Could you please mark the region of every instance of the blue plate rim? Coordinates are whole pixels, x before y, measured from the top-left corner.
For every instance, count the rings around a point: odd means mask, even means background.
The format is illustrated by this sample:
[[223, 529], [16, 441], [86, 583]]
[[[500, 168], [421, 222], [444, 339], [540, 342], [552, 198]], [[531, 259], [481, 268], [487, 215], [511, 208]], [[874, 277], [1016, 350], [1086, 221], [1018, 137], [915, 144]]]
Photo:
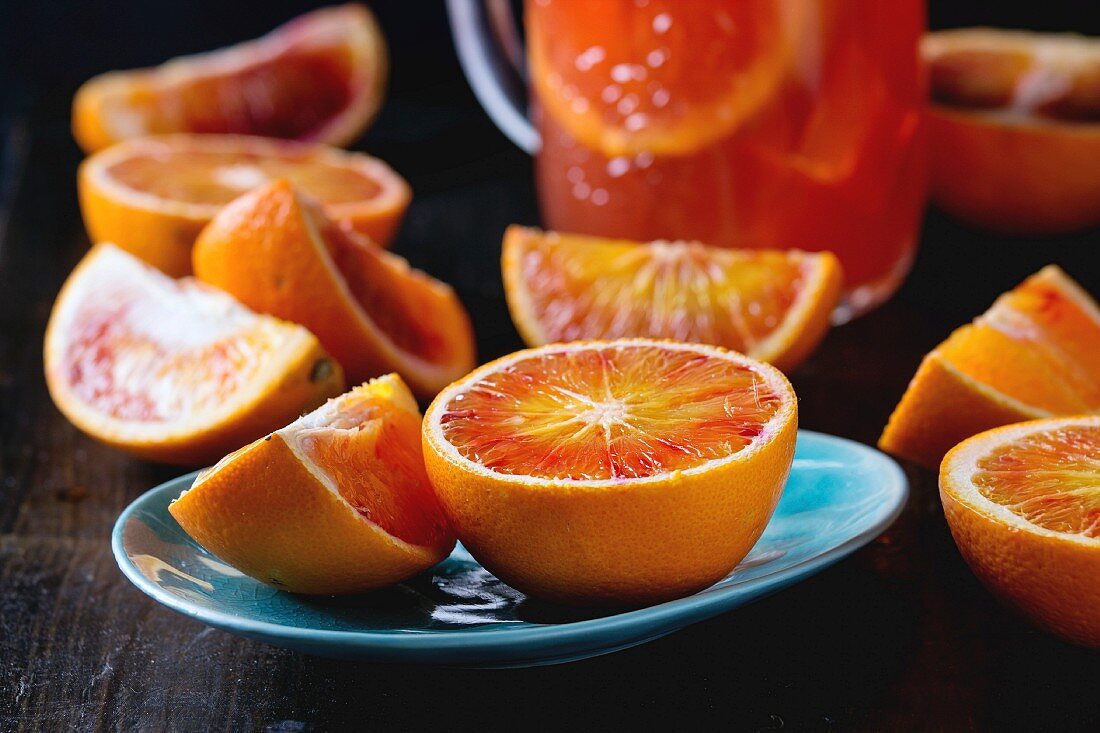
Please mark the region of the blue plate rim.
[[[497, 628], [412, 630], [392, 632], [319, 629], [248, 619], [221, 611], [196, 608], [177, 596], [164, 591], [133, 564], [123, 546], [123, 532], [127, 522], [150, 495], [162, 491], [167, 484], [193, 478], [198, 470], [162, 483], [144, 492], [125, 508], [114, 524], [111, 541], [112, 552], [120, 569], [127, 579], [150, 598], [175, 611], [213, 627], [244, 635], [299, 643], [340, 644], [380, 651], [401, 651], [439, 649], [506, 649], [541, 642], [580, 643], [622, 629], [635, 632], [632, 636], [644, 635], [670, 621], [687, 616], [699, 621], [727, 610], [728, 592], [700, 593], [655, 605], [602, 617], [558, 624], [508, 624]], [[907, 478], [897, 462], [877, 449], [857, 441], [816, 431], [799, 429], [799, 436], [827, 442], [841, 442], [880, 461], [884, 469], [883, 482], [889, 482], [893, 503], [883, 505], [883, 511], [862, 531], [824, 552], [782, 569], [753, 579], [753, 598], [767, 594], [841, 559], [873, 540], [894, 522], [904, 509], [909, 493]]]

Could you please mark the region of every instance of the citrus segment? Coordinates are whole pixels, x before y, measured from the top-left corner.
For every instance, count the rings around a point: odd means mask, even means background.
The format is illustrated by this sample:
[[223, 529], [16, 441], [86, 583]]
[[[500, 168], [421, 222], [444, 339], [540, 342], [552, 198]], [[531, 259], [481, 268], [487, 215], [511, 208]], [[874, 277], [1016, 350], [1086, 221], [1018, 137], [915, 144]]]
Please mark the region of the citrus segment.
[[791, 44], [784, 32], [783, 10], [771, 0], [683, 3], [654, 0], [643, 8], [612, 0], [592, 0], [585, 5], [585, 22], [578, 24], [569, 4], [531, 4], [525, 17], [533, 87], [544, 110], [585, 146], [608, 155], [688, 154], [730, 134], [768, 99], [790, 66]]
[[283, 423], [343, 389], [343, 373], [306, 329], [251, 312], [221, 292], [192, 280], [173, 281], [108, 243], [95, 247], [73, 272], [55, 303], [46, 335], [45, 360], [47, 382], [57, 407], [76, 425], [91, 436], [144, 457], [176, 463], [203, 463]]
[[[977, 324], [1016, 344], [1030, 348], [1034, 359], [1049, 371], [1051, 378], [1045, 385], [1019, 383], [1010, 393], [1022, 399], [1027, 395], [1026, 389], [1049, 389], [1058, 390], [1037, 404], [1053, 411], [1065, 413], [1100, 409], [1100, 307], [1082, 288], [1057, 267], [1050, 266], [1024, 281], [1020, 286], [998, 298], [990, 310], [977, 320]], [[1013, 358], [1025, 359], [1022, 354], [1012, 354]]]
[[792, 460], [797, 419], [795, 395], [782, 374], [770, 366], [713, 346], [638, 339], [557, 344], [519, 352], [482, 367], [440, 393], [424, 416], [425, 459], [429, 476], [463, 543], [486, 568], [525, 593], [572, 604], [636, 604], [666, 600], [702, 589], [729, 573], [755, 543], [774, 508]]
[[502, 261], [506, 294], [513, 319], [529, 346], [568, 340], [652, 337], [713, 344], [737, 350], [789, 370], [798, 365], [825, 336], [831, 312], [838, 301], [842, 277], [837, 259], [830, 253], [811, 254], [796, 251], [730, 250], [689, 242], [637, 242], [551, 233], [513, 226], [505, 233]]
[[962, 555], [985, 584], [1040, 625], [1072, 641], [1089, 646], [1100, 646], [1100, 497], [1100, 416], [1043, 419], [1004, 427], [976, 435], [957, 446], [945, 457], [940, 474], [940, 492], [946, 517]]
[[307, 140], [343, 145], [359, 137], [379, 108], [388, 70], [386, 43], [372, 14], [362, 5], [351, 4], [309, 12], [259, 39], [216, 51], [171, 60], [155, 68], [112, 72], [92, 78], [79, 89], [73, 103], [73, 134], [85, 152], [94, 152], [124, 139], [171, 132], [227, 133]]
[[425, 570], [446, 557], [455, 543], [453, 533], [427, 478], [419, 442], [420, 416], [411, 393], [396, 375], [388, 375], [354, 389], [283, 428], [230, 455], [198, 476], [194, 485], [168, 508], [187, 533], [204, 547], [252, 577], [289, 591], [314, 594], [359, 592], [387, 586]]
[[192, 256], [197, 277], [229, 292], [250, 307], [308, 326], [343, 365], [350, 379], [357, 380], [390, 371], [398, 371], [417, 393], [428, 396], [472, 367], [474, 359], [473, 335], [466, 312], [451, 289], [329, 219], [315, 203], [300, 196], [288, 181], [277, 181], [245, 194], [224, 208], [200, 234]]
[[926, 356], [879, 439], [880, 448], [933, 468], [948, 449], [966, 437], [999, 425], [1050, 416], [1100, 411], [1100, 307], [1060, 269], [1050, 265], [1008, 293], [1003, 294], [985, 314], [958, 330]]
[[[365, 517], [392, 535], [412, 544], [423, 545], [438, 544], [446, 528], [440, 520], [441, 511], [423, 512], [422, 507], [437, 507], [437, 502], [424, 474], [422, 451], [419, 444], [420, 416], [417, 410], [372, 407], [370, 411], [357, 406], [350, 411], [342, 406], [338, 424], [317, 429], [302, 431], [298, 436], [298, 446], [303, 456], [326, 472], [343, 498]], [[357, 428], [370, 420], [380, 421], [377, 430], [373, 435]], [[397, 487], [392, 491], [382, 491], [385, 486]]]
[[86, 159], [78, 171], [78, 189], [83, 217], [91, 240], [112, 242], [176, 277], [191, 273], [191, 247], [199, 232], [223, 206], [245, 192], [277, 179], [288, 179], [322, 204], [326, 213], [385, 247], [391, 240], [412, 197], [407, 183], [382, 161], [363, 154], [344, 152], [324, 145], [229, 135], [179, 135], [158, 136], [123, 142]]
[[932, 32], [923, 39], [922, 54], [930, 70], [932, 104], [927, 112], [932, 150], [931, 194], [936, 203], [957, 217], [990, 230], [1018, 234], [1044, 235], [1064, 233], [1100, 223], [1100, 73], [1100, 41], [1073, 34], [1049, 34], [981, 28]]

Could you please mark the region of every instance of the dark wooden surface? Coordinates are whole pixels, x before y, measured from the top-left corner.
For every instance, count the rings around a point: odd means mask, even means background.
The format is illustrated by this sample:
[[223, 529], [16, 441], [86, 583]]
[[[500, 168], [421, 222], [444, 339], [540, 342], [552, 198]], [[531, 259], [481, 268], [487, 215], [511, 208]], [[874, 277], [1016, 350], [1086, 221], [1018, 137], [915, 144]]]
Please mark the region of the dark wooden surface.
[[[274, 2], [261, 18], [240, 9], [223, 20], [217, 3], [71, 5], [71, 13], [52, 13], [49, 4], [17, 3], [8, 12], [2, 139], [0, 178], [0, 730], [328, 730], [348, 728], [606, 728], [632, 722], [668, 729], [690, 720], [740, 730], [1100, 730], [1100, 655], [1060, 643], [1016, 618], [990, 598], [963, 564], [946, 530], [932, 473], [907, 466], [913, 494], [904, 514], [882, 538], [831, 569], [777, 595], [642, 647], [566, 666], [508, 671], [480, 671], [358, 664], [299, 655], [218, 632], [159, 607], [128, 584], [111, 559], [108, 532], [125, 504], [178, 471], [133, 460], [94, 443], [66, 423], [48, 399], [42, 375], [41, 337], [51, 304], [65, 276], [87, 247], [74, 197], [74, 171], [80, 157], [68, 134], [67, 104], [81, 78], [112, 66], [132, 66], [258, 34], [302, 8]], [[527, 160], [498, 135], [476, 106], [455, 66], [438, 5], [413, 13], [399, 3], [378, 3], [395, 49], [394, 93], [379, 122], [359, 147], [384, 157], [411, 180], [417, 195], [396, 248], [413, 263], [454, 284], [473, 315], [482, 360], [521, 346], [504, 309], [497, 260], [501, 230], [510, 222], [537, 223]], [[954, 327], [984, 310], [995, 296], [1047, 262], [1058, 262], [1095, 293], [1100, 293], [1096, 231], [1060, 241], [1012, 241], [973, 232], [933, 213], [929, 217], [915, 271], [898, 298], [863, 320], [833, 331], [817, 354], [794, 374], [804, 426], [872, 443], [922, 355]]]

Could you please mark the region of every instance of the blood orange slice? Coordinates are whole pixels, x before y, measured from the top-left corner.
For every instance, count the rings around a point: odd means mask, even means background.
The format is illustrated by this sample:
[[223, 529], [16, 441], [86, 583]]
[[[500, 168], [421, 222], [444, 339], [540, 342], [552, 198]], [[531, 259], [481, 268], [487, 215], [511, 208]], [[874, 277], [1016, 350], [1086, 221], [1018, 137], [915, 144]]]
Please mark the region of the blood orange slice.
[[225, 204], [247, 191], [276, 179], [288, 179], [322, 204], [327, 214], [384, 246], [389, 243], [412, 197], [406, 181], [382, 161], [363, 154], [345, 152], [324, 145], [229, 135], [164, 135], [123, 142], [87, 158], [79, 168], [78, 181], [81, 209], [91, 242], [110, 241], [174, 276], [191, 274], [191, 249], [197, 235]]
[[199, 475], [192, 488], [170, 505], [169, 511], [191, 537], [215, 554], [252, 577], [288, 591], [315, 594], [362, 592], [390, 585], [425, 570], [446, 557], [454, 546], [454, 536], [426, 475], [420, 444], [420, 415], [412, 395], [397, 375], [387, 375], [354, 389], [283, 428], [235, 452]]
[[474, 366], [474, 345], [470, 323], [463, 306], [449, 287], [408, 266], [406, 261], [381, 249], [327, 218], [316, 204], [300, 196], [285, 179], [254, 190], [225, 207], [203, 231], [194, 246], [193, 263], [197, 277], [232, 294], [249, 307], [306, 325], [342, 364], [354, 382], [391, 371], [399, 372], [417, 394], [429, 396]]
[[609, 156], [647, 154], [686, 155], [730, 134], [768, 100], [790, 66], [792, 40], [784, 29], [798, 24], [784, 14], [789, 10], [772, 0], [721, 0], [697, 4], [655, 0], [642, 7], [614, 0], [587, 0], [583, 22], [577, 22], [577, 13], [569, 3], [531, 3], [526, 18], [532, 83], [539, 102], [556, 121], [585, 146]]
[[174, 281], [110, 244], [96, 246], [70, 275], [54, 306], [45, 337], [45, 374], [52, 398], [69, 420], [90, 436], [148, 459], [185, 464], [204, 464], [311, 409], [344, 388], [342, 371], [305, 328], [250, 312], [223, 293], [190, 279]]
[[976, 435], [957, 446], [945, 458], [940, 471], [940, 493], [948, 523], [962, 555], [980, 579], [996, 593], [1044, 627], [1079, 644], [1100, 648], [1100, 416], [1040, 420], [1007, 426]]
[[651, 337], [719, 345], [771, 363], [787, 371], [796, 367], [824, 337], [840, 292], [842, 276], [837, 259], [830, 253], [722, 249], [691, 242], [638, 242], [549, 233], [513, 226], [505, 233], [502, 260], [505, 289], [512, 317], [527, 344], [534, 346], [557, 341]]
[[484, 366], [443, 390], [429, 408], [424, 421], [424, 450], [428, 473], [463, 543], [486, 568], [523, 592], [566, 603], [649, 603], [688, 594], [712, 584], [731, 571], [757, 540], [774, 508], [792, 461], [797, 423], [795, 394], [784, 376], [773, 367], [717, 347], [640, 339], [551, 345], [512, 354]]
[[999, 298], [985, 314], [957, 331], [926, 356], [894, 411], [878, 442], [882, 449], [934, 468], [952, 446], [971, 435], [1000, 425], [1032, 419], [1100, 411], [1100, 306], [1057, 266], [1048, 266]]
[[365, 130], [380, 106], [388, 70], [387, 48], [378, 24], [366, 6], [351, 4], [314, 11], [291, 21], [262, 38], [223, 49], [176, 59], [151, 69], [112, 72], [92, 78], [79, 89], [73, 103], [73, 133], [79, 145], [89, 154], [125, 139], [170, 132], [232, 133], [315, 141], [338, 145], [350, 143]]

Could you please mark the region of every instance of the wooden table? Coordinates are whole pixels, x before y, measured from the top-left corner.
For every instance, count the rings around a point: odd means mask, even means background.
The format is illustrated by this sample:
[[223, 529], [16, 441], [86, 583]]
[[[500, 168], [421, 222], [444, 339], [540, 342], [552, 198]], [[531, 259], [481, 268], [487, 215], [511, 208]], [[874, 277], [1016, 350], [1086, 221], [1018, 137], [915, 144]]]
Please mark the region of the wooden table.
[[[174, 35], [161, 31], [165, 47], [124, 56], [109, 40], [57, 51], [75, 67], [70, 85], [18, 87], [3, 123], [0, 168], [0, 653], [0, 730], [323, 730], [355, 728], [501, 727], [604, 728], [635, 720], [650, 727], [672, 727], [687, 720], [748, 730], [1100, 729], [1100, 656], [1059, 642], [1019, 620], [992, 599], [963, 564], [946, 529], [931, 472], [907, 466], [913, 494], [900, 520], [878, 540], [832, 568], [784, 592], [639, 648], [564, 666], [508, 671], [482, 671], [358, 664], [305, 656], [234, 637], [174, 614], [146, 598], [125, 580], [110, 557], [109, 532], [118, 513], [142, 491], [179, 473], [100, 447], [70, 426], [51, 405], [42, 376], [41, 339], [51, 303], [65, 276], [87, 248], [75, 199], [74, 174], [79, 155], [67, 132], [67, 105], [75, 82], [101, 67], [85, 56], [102, 51], [111, 63], [134, 65], [195, 48], [183, 25]], [[409, 178], [417, 194], [396, 249], [416, 265], [454, 284], [473, 316], [483, 361], [521, 346], [504, 309], [497, 259], [501, 231], [509, 222], [537, 223], [529, 162], [494, 131], [464, 87], [447, 47], [441, 18], [430, 17], [417, 28], [440, 46], [425, 65], [397, 59], [393, 98], [362, 146], [388, 160]], [[982, 235], [934, 214], [928, 219], [916, 268], [903, 290], [889, 305], [851, 325], [834, 330], [815, 356], [791, 376], [801, 399], [802, 426], [873, 443], [923, 353], [958, 325], [984, 310], [997, 294], [1048, 262], [1058, 262], [1094, 293], [1100, 293], [1096, 232], [1061, 241], [1018, 241]], [[205, 46], [253, 35], [274, 22], [242, 17], [205, 39]], [[95, 15], [82, 21], [106, 29], [110, 20]], [[397, 28], [398, 42], [415, 34]]]

